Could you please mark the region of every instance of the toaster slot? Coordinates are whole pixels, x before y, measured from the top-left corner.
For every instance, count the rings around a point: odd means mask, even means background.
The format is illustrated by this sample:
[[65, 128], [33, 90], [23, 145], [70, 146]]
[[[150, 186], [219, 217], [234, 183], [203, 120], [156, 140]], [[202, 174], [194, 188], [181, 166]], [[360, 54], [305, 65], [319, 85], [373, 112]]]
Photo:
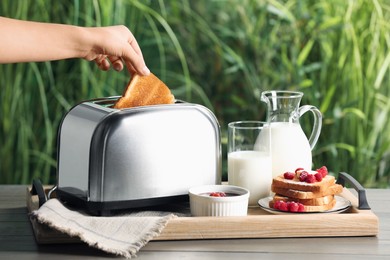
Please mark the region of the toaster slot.
[[[102, 98], [94, 99], [90, 101], [90, 102], [100, 106], [108, 108], [112, 108], [115, 103], [120, 97], [121, 96], [111, 96], [113, 97]], [[187, 102], [180, 100], [175, 100], [175, 104], [180, 104], [187, 103]]]

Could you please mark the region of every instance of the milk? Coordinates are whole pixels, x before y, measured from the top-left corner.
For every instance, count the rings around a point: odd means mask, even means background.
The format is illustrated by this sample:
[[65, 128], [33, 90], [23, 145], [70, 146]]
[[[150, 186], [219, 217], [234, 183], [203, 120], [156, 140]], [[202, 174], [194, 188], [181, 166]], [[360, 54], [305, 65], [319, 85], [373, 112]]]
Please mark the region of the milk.
[[[296, 123], [281, 122], [270, 123], [271, 135], [271, 146], [272, 168], [272, 176], [275, 177], [282, 174], [287, 171], [293, 171], [297, 168], [301, 167], [308, 170], [311, 170], [312, 162], [312, 157], [310, 145], [307, 138], [300, 125]], [[260, 134], [256, 143], [260, 143], [264, 142], [264, 136], [268, 135], [269, 129], [265, 129]]]
[[271, 159], [270, 156], [263, 152], [253, 151], [236, 151], [228, 154], [228, 179], [229, 185], [233, 185], [242, 187], [248, 189], [250, 192], [249, 205], [252, 206], [256, 205], [259, 199], [269, 196], [272, 179]]

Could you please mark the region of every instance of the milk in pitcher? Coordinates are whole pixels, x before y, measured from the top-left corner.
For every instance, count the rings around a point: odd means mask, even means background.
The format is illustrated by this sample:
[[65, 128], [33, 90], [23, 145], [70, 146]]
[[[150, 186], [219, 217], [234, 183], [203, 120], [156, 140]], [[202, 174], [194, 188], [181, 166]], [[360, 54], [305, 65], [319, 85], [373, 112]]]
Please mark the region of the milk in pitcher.
[[293, 171], [297, 168], [311, 169], [312, 163], [312, 158], [311, 149], [306, 137], [299, 124], [286, 122], [274, 122], [276, 123], [271, 123], [270, 128], [259, 134], [258, 142], [264, 142], [262, 139], [265, 133], [271, 129], [271, 147], [272, 169], [272, 173], [273, 177], [280, 175], [287, 171]]

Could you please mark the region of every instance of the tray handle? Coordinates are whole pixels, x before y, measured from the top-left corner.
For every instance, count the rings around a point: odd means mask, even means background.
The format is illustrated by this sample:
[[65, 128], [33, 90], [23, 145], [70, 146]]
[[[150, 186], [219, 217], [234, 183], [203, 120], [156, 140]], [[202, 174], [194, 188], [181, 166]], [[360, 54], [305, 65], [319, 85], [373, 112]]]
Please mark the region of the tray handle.
[[346, 181], [357, 191], [358, 195], [358, 209], [363, 210], [369, 210], [371, 209], [367, 201], [366, 192], [362, 185], [354, 178], [349, 174], [344, 172], [340, 172], [337, 181], [337, 183], [345, 187], [345, 183]]
[[39, 207], [40, 207], [47, 201], [47, 197], [42, 184], [40, 180], [38, 179], [34, 179], [32, 183], [32, 187], [31, 192], [32, 195], [38, 195], [39, 203]]

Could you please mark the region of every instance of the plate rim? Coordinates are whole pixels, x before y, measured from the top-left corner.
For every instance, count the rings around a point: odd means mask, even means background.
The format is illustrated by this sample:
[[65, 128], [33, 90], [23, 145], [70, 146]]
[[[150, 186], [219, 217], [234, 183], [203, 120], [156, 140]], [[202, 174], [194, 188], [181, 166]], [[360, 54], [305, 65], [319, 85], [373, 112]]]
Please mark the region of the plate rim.
[[[263, 205], [262, 204], [262, 200], [263, 201], [267, 200], [267, 205], [268, 205], [269, 201], [273, 199], [273, 197], [271, 194], [270, 196], [264, 197], [258, 200], [258, 205], [264, 210], [271, 213], [276, 214], [324, 214], [335, 213], [339, 213], [343, 212], [347, 210], [352, 206], [351, 202], [347, 199], [341, 196], [335, 195], [336, 203], [335, 207], [329, 210], [322, 211], [308, 212], [295, 212], [283, 211], [276, 209]], [[337, 208], [334, 208], [337, 206], [337, 202], [338, 202], [345, 203]]]

